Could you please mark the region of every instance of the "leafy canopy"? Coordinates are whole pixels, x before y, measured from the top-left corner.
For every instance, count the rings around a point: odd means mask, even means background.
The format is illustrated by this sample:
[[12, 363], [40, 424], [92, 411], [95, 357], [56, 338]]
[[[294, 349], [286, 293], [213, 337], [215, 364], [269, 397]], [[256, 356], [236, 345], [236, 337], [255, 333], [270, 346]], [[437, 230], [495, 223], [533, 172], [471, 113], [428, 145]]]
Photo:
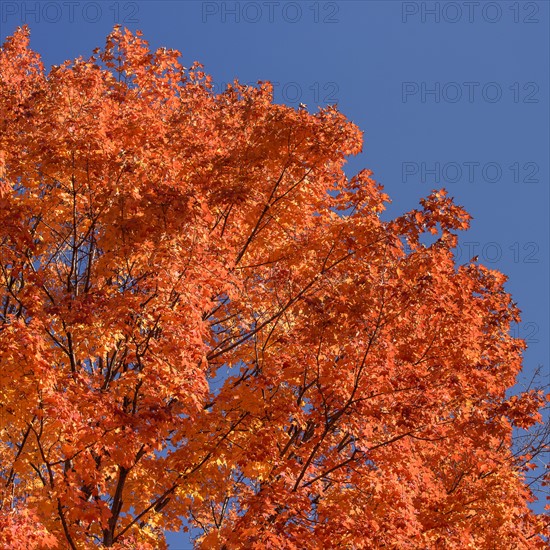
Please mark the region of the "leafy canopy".
[[14, 549], [165, 548], [164, 530], [199, 528], [198, 547], [208, 549], [463, 548], [543, 548], [547, 522], [527, 507], [533, 497], [523, 477], [532, 456], [513, 454], [512, 428], [527, 428], [540, 421], [541, 392], [532, 391], [505, 397], [520, 372], [524, 342], [510, 336], [510, 323], [519, 321], [519, 311], [503, 288], [504, 275], [474, 263], [455, 267], [456, 230], [468, 229], [470, 216], [440, 189], [422, 201], [419, 208], [388, 222], [379, 217], [388, 198], [366, 170], [349, 179], [342, 170], [346, 157], [361, 152], [362, 132], [332, 106], [313, 114], [274, 103], [270, 83], [246, 87], [236, 82], [217, 95], [199, 63], [184, 69], [175, 50], [150, 51], [140, 34], [115, 27], [102, 50], [45, 71], [38, 55], [29, 49], [29, 29], [17, 29], [0, 50], [0, 545]]

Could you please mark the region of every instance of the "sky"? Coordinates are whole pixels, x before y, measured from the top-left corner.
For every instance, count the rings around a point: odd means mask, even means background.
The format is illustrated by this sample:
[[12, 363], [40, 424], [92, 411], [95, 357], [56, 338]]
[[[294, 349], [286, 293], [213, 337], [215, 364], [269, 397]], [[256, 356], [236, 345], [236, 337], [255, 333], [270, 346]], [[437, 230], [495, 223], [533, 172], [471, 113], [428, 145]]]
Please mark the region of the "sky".
[[[470, 231], [462, 234], [458, 250], [460, 264], [477, 255], [480, 262], [509, 276], [506, 287], [523, 312], [521, 323], [513, 330], [528, 342], [521, 384], [539, 367], [546, 382], [550, 382], [549, 325], [550, 116], [549, 111], [550, 2], [546, 1], [491, 1], [437, 2], [385, 0], [327, 1], [119, 1], [6, 1], [0, 4], [0, 37], [2, 41], [23, 23], [31, 28], [31, 47], [40, 53], [47, 66], [92, 53], [117, 23], [134, 30], [140, 29], [153, 48], [164, 47], [179, 49], [185, 66], [200, 60], [219, 91], [235, 78], [247, 84], [267, 79], [274, 84], [275, 101], [296, 107], [304, 102], [312, 113], [320, 106], [334, 104], [364, 131], [364, 151], [347, 163], [346, 172], [351, 175], [366, 167], [374, 171], [374, 178], [383, 184], [392, 201], [385, 216], [389, 218], [418, 206], [418, 200], [435, 188], [443, 187], [474, 217]], [[168, 534], [170, 550], [191, 549], [187, 535]]]

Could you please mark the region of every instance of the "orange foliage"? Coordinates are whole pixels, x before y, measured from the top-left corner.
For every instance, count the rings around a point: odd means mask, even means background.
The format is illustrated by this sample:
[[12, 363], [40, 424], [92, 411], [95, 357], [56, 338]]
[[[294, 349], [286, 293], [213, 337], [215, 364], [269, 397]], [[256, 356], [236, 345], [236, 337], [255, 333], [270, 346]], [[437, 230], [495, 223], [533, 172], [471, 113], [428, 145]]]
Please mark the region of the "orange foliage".
[[[441, 190], [422, 200], [420, 208], [386, 223], [380, 216], [388, 199], [366, 170], [349, 179], [342, 171], [346, 156], [361, 152], [362, 132], [332, 106], [312, 114], [273, 103], [271, 84], [246, 87], [236, 82], [217, 95], [199, 64], [183, 68], [174, 50], [150, 51], [142, 37], [116, 27], [94, 56], [54, 66], [48, 74], [29, 46], [28, 29], [22, 28], [6, 41], [0, 53], [0, 446], [1, 480], [0, 544], [7, 548], [165, 548], [163, 531], [182, 528], [182, 518], [204, 531], [195, 544], [204, 549], [449, 548], [544, 548], [545, 519], [527, 508], [532, 496], [523, 478], [524, 464], [511, 450], [512, 428], [537, 424], [543, 396], [535, 391], [507, 399], [506, 394], [521, 368], [523, 342], [509, 335], [520, 314], [503, 287], [504, 275], [473, 263], [456, 268], [453, 254], [457, 230], [468, 229], [469, 215]], [[428, 246], [422, 236], [428, 232], [436, 242]]]

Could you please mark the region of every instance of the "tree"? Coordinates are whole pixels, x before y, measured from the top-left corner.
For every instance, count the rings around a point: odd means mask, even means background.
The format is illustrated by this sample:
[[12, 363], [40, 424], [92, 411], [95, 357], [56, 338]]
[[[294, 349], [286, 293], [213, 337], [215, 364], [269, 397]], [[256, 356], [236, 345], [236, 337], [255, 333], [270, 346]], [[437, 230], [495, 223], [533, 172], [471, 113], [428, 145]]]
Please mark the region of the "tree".
[[203, 530], [196, 546], [209, 549], [468, 548], [544, 548], [548, 521], [527, 507], [533, 496], [524, 479], [533, 454], [512, 452], [512, 430], [537, 425], [545, 398], [539, 390], [507, 395], [521, 369], [524, 342], [510, 335], [510, 324], [519, 320], [519, 311], [504, 288], [505, 275], [472, 262], [457, 268], [453, 254], [458, 231], [468, 228], [470, 216], [440, 189], [421, 201], [420, 207], [388, 222], [380, 217], [388, 198], [366, 170], [349, 179], [342, 170], [346, 157], [362, 150], [361, 131], [332, 106], [312, 114], [273, 103], [271, 84], [248, 87], [236, 82], [217, 95], [199, 63], [184, 69], [175, 50], [150, 51], [140, 35], [115, 27], [102, 50], [45, 71], [37, 54], [30, 50], [26, 26], [6, 40], [0, 54], [0, 355], [1, 481], [0, 542], [8, 548], [165, 548], [163, 530], [182, 528], [182, 519]]

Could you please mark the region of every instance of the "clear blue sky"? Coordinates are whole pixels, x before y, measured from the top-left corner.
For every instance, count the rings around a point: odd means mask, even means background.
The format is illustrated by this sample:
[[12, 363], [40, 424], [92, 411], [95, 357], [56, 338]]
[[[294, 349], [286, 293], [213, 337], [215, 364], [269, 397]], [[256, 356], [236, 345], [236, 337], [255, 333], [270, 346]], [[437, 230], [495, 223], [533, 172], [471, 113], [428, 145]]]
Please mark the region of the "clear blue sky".
[[[525, 356], [526, 377], [540, 364], [549, 378], [549, 144], [549, 5], [548, 1], [406, 2], [392, 0], [320, 1], [282, 1], [201, 2], [171, 1], [42, 2], [3, 2], [0, 6], [0, 27], [2, 39], [24, 22], [31, 26], [31, 43], [49, 66], [84, 54], [101, 45], [115, 23], [142, 31], [153, 47], [165, 46], [181, 50], [185, 65], [200, 60], [219, 87], [237, 77], [243, 82], [274, 81], [277, 101], [296, 106], [302, 101], [311, 109], [333, 102], [365, 132], [364, 153], [349, 162], [348, 174], [367, 166], [393, 199], [389, 214], [393, 215], [416, 206], [419, 198], [442, 184], [475, 217], [470, 231], [461, 237], [463, 262], [478, 254], [480, 261], [509, 275], [507, 287], [523, 310], [523, 322], [516, 331], [531, 342]], [[169, 535], [171, 550], [190, 548], [187, 536]]]

